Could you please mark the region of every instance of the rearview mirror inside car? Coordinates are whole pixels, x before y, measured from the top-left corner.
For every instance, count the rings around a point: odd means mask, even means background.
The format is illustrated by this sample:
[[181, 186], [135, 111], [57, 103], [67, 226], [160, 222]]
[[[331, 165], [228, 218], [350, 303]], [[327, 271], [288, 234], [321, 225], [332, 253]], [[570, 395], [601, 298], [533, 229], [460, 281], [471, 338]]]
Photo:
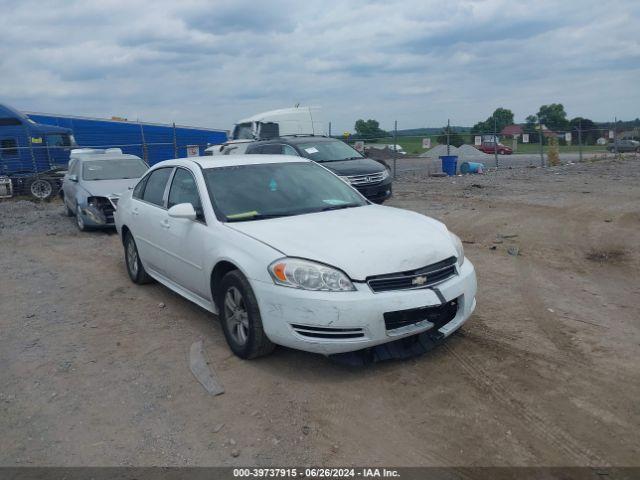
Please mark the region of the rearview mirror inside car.
[[169, 216], [173, 218], [182, 218], [192, 220], [194, 220], [198, 217], [195, 210], [191, 203], [182, 203], [172, 206], [168, 211]]

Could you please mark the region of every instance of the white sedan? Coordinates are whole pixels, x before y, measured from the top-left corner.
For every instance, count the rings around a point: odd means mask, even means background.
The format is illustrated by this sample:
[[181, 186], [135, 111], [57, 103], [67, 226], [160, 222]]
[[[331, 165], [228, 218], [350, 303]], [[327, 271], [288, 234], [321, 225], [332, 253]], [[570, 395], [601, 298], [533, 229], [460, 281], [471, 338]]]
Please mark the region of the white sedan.
[[349, 352], [426, 334], [439, 342], [456, 330], [469, 318], [475, 308], [476, 278], [473, 264], [465, 258], [461, 241], [440, 222], [415, 212], [372, 204], [330, 171], [312, 161], [280, 155], [234, 155], [222, 157], [201, 157], [164, 161], [153, 166], [139, 182], [120, 199], [114, 222], [123, 241], [127, 270], [134, 283], [144, 283], [154, 279], [207, 310], [218, 315], [231, 351], [243, 358], [254, 358], [271, 352], [276, 344], [326, 355]]

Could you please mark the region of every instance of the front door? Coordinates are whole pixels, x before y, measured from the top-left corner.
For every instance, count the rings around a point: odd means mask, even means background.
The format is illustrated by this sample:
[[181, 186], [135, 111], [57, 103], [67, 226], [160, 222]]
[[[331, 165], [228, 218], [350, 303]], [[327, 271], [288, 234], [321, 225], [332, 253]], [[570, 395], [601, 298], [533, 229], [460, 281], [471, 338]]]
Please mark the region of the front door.
[[197, 216], [196, 220], [192, 220], [170, 217], [167, 212], [166, 220], [163, 226], [164, 234], [162, 238], [167, 252], [167, 276], [181, 287], [203, 298], [210, 298], [210, 287], [207, 275], [204, 269], [205, 246], [204, 241], [207, 226], [204, 217], [201, 199], [194, 176], [190, 171], [185, 168], [178, 167], [172, 178], [167, 201], [167, 208], [184, 203], [190, 203], [196, 212]]

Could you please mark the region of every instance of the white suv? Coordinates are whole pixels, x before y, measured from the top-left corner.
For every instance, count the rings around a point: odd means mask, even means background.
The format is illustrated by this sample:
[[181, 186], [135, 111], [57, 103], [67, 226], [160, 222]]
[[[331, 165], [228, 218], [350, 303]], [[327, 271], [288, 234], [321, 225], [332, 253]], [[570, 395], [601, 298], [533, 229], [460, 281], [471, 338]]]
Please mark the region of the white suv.
[[214, 159], [210, 157], [170, 160], [156, 164], [119, 202], [114, 220], [124, 245], [126, 265], [132, 281], [143, 284], [152, 278], [220, 317], [226, 339], [234, 353], [243, 358], [253, 358], [270, 352], [276, 344], [327, 355], [358, 350], [400, 340], [425, 335], [434, 341], [441, 341], [465, 323], [475, 308], [476, 278], [473, 264], [465, 259], [461, 241], [437, 220], [409, 211], [372, 204], [332, 172], [312, 161], [283, 155], [234, 155]]

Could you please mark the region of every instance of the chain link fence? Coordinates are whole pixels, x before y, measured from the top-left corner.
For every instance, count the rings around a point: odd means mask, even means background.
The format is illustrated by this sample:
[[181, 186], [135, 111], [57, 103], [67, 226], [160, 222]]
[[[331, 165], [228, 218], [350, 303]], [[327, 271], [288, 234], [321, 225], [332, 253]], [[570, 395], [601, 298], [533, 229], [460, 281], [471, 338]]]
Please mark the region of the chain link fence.
[[579, 125], [565, 130], [552, 130], [539, 125], [532, 127], [513, 125], [497, 131], [481, 131], [461, 130], [454, 127], [439, 129], [423, 129], [425, 133], [407, 134], [397, 130], [378, 136], [342, 136], [341, 138], [358, 150], [373, 158], [382, 159], [392, 164], [394, 174], [412, 171], [425, 171], [429, 173], [441, 173], [441, 156], [457, 156], [457, 174], [462, 163], [482, 164], [484, 168], [545, 167], [564, 163], [588, 161], [620, 155], [640, 155], [640, 127], [626, 129], [610, 127], [584, 128]]

